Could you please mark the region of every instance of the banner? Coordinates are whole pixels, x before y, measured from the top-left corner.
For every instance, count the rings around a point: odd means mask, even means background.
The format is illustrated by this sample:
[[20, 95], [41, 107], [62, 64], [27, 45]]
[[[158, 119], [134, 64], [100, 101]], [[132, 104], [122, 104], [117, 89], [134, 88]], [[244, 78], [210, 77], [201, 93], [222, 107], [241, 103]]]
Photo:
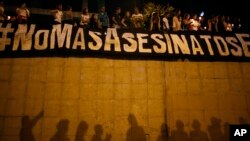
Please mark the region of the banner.
[[250, 33], [216, 33], [218, 34], [207, 32], [154, 32], [143, 30], [107, 28], [107, 30], [89, 29], [84, 29], [80, 27], [73, 27], [73, 25], [67, 24], [62, 25], [60, 24], [45, 28], [35, 24], [24, 24], [14, 25], [10, 23], [0, 23], [0, 58], [7, 57], [52, 57], [56, 56], [65, 57], [75, 56], [80, 57], [103, 57], [129, 59], [152, 59], [167, 60], [186, 59], [198, 61], [250, 61]]

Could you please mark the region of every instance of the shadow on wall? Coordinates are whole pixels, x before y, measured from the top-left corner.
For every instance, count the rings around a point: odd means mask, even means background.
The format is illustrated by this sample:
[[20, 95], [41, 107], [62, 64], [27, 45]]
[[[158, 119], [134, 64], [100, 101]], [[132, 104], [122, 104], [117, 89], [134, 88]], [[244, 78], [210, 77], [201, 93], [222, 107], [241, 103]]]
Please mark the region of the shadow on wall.
[[35, 126], [39, 120], [40, 119], [43, 117], [44, 113], [42, 110], [41, 112], [32, 119], [28, 116], [26, 115], [22, 117], [21, 124], [21, 128], [19, 136], [20, 137], [20, 141], [35, 141], [35, 138], [32, 131]]
[[68, 130], [69, 126], [69, 120], [65, 119], [63, 119], [59, 121], [56, 127], [57, 127], [57, 132], [56, 130], [55, 136], [54, 134], [50, 140], [51, 141], [69, 141], [69, 139], [67, 135]]
[[95, 125], [94, 129], [95, 127], [95, 133], [92, 138], [91, 141], [111, 141], [112, 136], [110, 135], [112, 134], [107, 134], [105, 138], [106, 139], [102, 139], [103, 132], [103, 128], [100, 124], [96, 124], [98, 125]]
[[[197, 119], [193, 120], [191, 125], [192, 129], [189, 134], [185, 131], [184, 127], [184, 123], [180, 120], [176, 120], [176, 129], [172, 130], [170, 135], [170, 131], [168, 126], [165, 122], [161, 126], [161, 132], [158, 137], [157, 141], [229, 141], [229, 127], [230, 123], [226, 122], [222, 125], [222, 120], [213, 116], [210, 120], [210, 125], [207, 126], [208, 134], [204, 131], [201, 130], [201, 123]], [[20, 132], [20, 141], [36, 141], [32, 131], [37, 122], [44, 116], [44, 112], [42, 111], [32, 119], [28, 115], [23, 116], [21, 122], [22, 126]], [[128, 122], [130, 126], [127, 132], [126, 137], [126, 141], [147, 141], [145, 132], [143, 127], [139, 126], [136, 117], [132, 114], [128, 114]], [[62, 119], [56, 124], [57, 129], [56, 133], [51, 137], [50, 141], [69, 141], [68, 135], [67, 135], [69, 127], [69, 123], [70, 123], [68, 119]], [[78, 126], [75, 136], [75, 141], [85, 141], [85, 137], [87, 133], [89, 127], [87, 121], [81, 121]], [[92, 136], [91, 141], [111, 141], [112, 135], [107, 133], [103, 140], [103, 129], [102, 125], [98, 124], [94, 128], [95, 134]], [[243, 117], [239, 117], [239, 124], [249, 124]]]
[[86, 134], [88, 129], [88, 125], [87, 122], [83, 121], [81, 121], [78, 126], [77, 129], [75, 137], [75, 141], [85, 141], [84, 137], [85, 137]]
[[139, 126], [136, 118], [133, 114], [129, 114], [128, 119], [128, 121], [130, 125], [130, 127], [127, 132], [126, 141], [146, 141], [146, 136], [144, 130], [141, 126]]
[[184, 129], [184, 124], [181, 120], [177, 120], [176, 123], [176, 130], [173, 130], [171, 133], [171, 141], [188, 141], [189, 139], [188, 134]]
[[169, 141], [169, 137], [170, 139], [169, 134], [169, 128], [167, 124], [165, 123], [164, 122], [161, 126], [161, 133], [158, 138], [157, 141]]

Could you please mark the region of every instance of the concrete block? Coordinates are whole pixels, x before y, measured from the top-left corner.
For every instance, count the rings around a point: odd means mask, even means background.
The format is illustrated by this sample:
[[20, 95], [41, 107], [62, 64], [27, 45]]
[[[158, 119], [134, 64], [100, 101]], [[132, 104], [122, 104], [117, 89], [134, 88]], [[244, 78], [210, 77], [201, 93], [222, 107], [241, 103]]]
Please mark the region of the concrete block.
[[1, 58], [0, 61], [0, 65], [11, 65], [12, 61], [13, 63], [13, 58]]
[[31, 64], [31, 59], [29, 58], [13, 58], [13, 64], [14, 66], [19, 65], [27, 65], [27, 66]]
[[43, 65], [38, 65], [30, 67], [29, 76], [29, 81], [34, 82], [45, 82], [46, 80], [47, 73], [50, 73], [48, 72], [47, 71], [47, 66]]
[[6, 104], [7, 100], [5, 99], [0, 99], [0, 116], [4, 116], [5, 114]]
[[204, 109], [203, 105], [203, 101], [202, 98], [204, 98], [200, 95], [188, 95], [188, 99], [187, 99], [189, 104], [185, 106], [187, 106], [190, 110], [203, 110]]
[[67, 68], [76, 67], [80, 67], [81, 66], [81, 62], [83, 59], [84, 58], [70, 57], [69, 58], [65, 58], [65, 65]]
[[0, 80], [0, 91], [1, 89], [0, 94], [0, 99], [2, 99], [3, 97], [3, 99], [7, 97], [8, 96], [10, 92], [10, 88], [9, 83], [3, 82], [5, 81], [1, 82]]
[[162, 99], [164, 98], [164, 94], [168, 95], [167, 89], [163, 83], [163, 85], [159, 84], [151, 84], [153, 85], [149, 85], [147, 86], [148, 90], [148, 95], [150, 99]]
[[131, 81], [131, 73], [129, 69], [130, 68], [115, 68], [114, 75], [115, 75], [114, 78], [114, 82], [117, 83], [130, 83]]
[[250, 89], [249, 85], [250, 83], [250, 79], [243, 79], [242, 81], [243, 89], [246, 93], [250, 93]]
[[97, 114], [97, 102], [94, 100], [83, 100], [79, 101], [79, 118], [83, 120], [89, 119], [90, 118], [94, 118], [92, 119], [96, 118]]
[[9, 65], [0, 65], [0, 81], [8, 81], [10, 79], [11, 73], [11, 66]]
[[77, 118], [78, 114], [78, 107], [79, 105], [77, 100], [62, 100], [61, 103], [61, 107], [60, 105], [61, 109], [61, 116], [64, 117], [72, 117]]
[[189, 110], [189, 105], [188, 96], [186, 95], [187, 96], [183, 95], [175, 95], [177, 96], [173, 96], [173, 109], [178, 111], [179, 110]]
[[103, 59], [98, 59], [97, 64], [98, 62], [98, 66], [102, 68], [105, 67], [105, 68], [108, 67], [113, 67], [114, 65], [114, 60], [110, 59], [106, 59], [102, 58]]
[[186, 66], [184, 62], [170, 62], [169, 65], [170, 77], [172, 78], [176, 78], [181, 79], [186, 78]]
[[148, 68], [153, 68], [157, 70], [162, 69], [164, 69], [161, 67], [164, 67], [164, 63], [165, 62], [161, 61], [156, 60], [158, 61], [152, 60], [147, 60], [146, 64], [147, 62], [147, 65]]
[[241, 63], [242, 73], [243, 71], [243, 77], [249, 79], [250, 79], [250, 68], [249, 63]]
[[60, 114], [61, 109], [60, 106], [60, 101], [58, 100], [46, 100], [44, 104], [44, 110], [45, 114], [44, 112], [45, 117], [58, 117]]
[[237, 62], [231, 62], [227, 65], [228, 73], [228, 77], [231, 78], [242, 78], [243, 75], [241, 69], [241, 64]]
[[198, 64], [200, 65], [199, 66], [200, 74], [202, 78], [214, 78], [214, 68], [213, 63], [209, 62], [202, 62]]
[[191, 62], [187, 63], [186, 64], [186, 74], [187, 78], [193, 78], [191, 79], [195, 78], [199, 78], [200, 76], [199, 67], [198, 63], [193, 63], [195, 62], [189, 63]]
[[48, 62], [47, 62], [49, 67], [63, 67], [65, 64], [65, 59], [63, 58], [58, 57], [54, 57], [52, 58], [48, 58]]
[[132, 83], [146, 83], [147, 80], [146, 69], [145, 67], [132, 67], [131, 70]]
[[101, 61], [99, 59], [95, 58], [81, 58], [80, 64], [81, 62], [81, 67], [85, 68], [90, 67], [97, 67], [98, 65], [98, 61]]
[[187, 79], [186, 84], [187, 82], [187, 90], [189, 95], [201, 95], [202, 91], [201, 86], [201, 80], [199, 79]]
[[7, 135], [5, 136], [6, 135], [2, 136], [2, 140], [5, 141], [18, 141], [19, 140], [19, 136], [14, 135], [16, 136], [11, 135]]
[[65, 99], [79, 99], [79, 92], [80, 94], [79, 90], [80, 92], [79, 87], [79, 83], [64, 83], [62, 86], [63, 90], [62, 88], [62, 98]]
[[96, 99], [107, 99], [105, 100], [109, 99], [113, 99], [115, 98], [114, 91], [114, 85], [112, 84], [100, 84], [99, 86], [98, 84], [98, 88], [97, 86], [98, 91]]
[[205, 94], [202, 96], [200, 101], [202, 102], [202, 106], [204, 110], [214, 111], [219, 110], [219, 100], [220, 100], [217, 94], [212, 94], [208, 93], [206, 94]]
[[242, 79], [229, 79], [229, 90], [231, 91], [241, 93], [239, 92], [243, 91]]
[[60, 83], [47, 83], [45, 86], [45, 98], [48, 99], [61, 99], [62, 91], [62, 84]]
[[57, 82], [62, 82], [63, 74], [63, 67], [49, 66], [47, 72], [47, 82], [55, 82], [59, 83]]
[[25, 95], [27, 91], [26, 90], [27, 85], [26, 83], [22, 83], [17, 81], [15, 82], [11, 82], [10, 85], [10, 92], [8, 96], [8, 98], [16, 99], [20, 99], [24, 98]]
[[187, 95], [188, 93], [187, 83], [189, 83], [185, 80], [187, 79], [176, 79], [176, 82], [174, 86], [173, 85], [173, 89], [177, 89], [173, 91], [177, 91], [177, 94], [180, 95]]
[[96, 98], [97, 98], [97, 93], [98, 89], [97, 91], [98, 84], [88, 84], [82, 83], [79, 85], [80, 89], [79, 87], [80, 91], [80, 96], [79, 96], [81, 100], [92, 100]]
[[113, 122], [115, 117], [115, 104], [114, 100], [104, 100], [106, 101], [101, 100], [97, 100], [97, 108], [98, 106], [97, 111], [97, 120], [99, 119], [100, 121]]
[[67, 67], [64, 69], [63, 76], [63, 82], [68, 83], [79, 83], [81, 74], [81, 70], [80, 67]]
[[149, 116], [150, 118], [155, 117], [163, 117], [164, 115], [164, 107], [163, 100], [151, 100], [148, 102], [149, 112]]
[[114, 81], [114, 69], [112, 68], [107, 68], [104, 67], [100, 68], [98, 71], [97, 69], [98, 73], [98, 82], [101, 83], [113, 83]]
[[27, 100], [25, 101], [25, 105], [24, 114], [27, 115], [32, 116], [36, 116], [41, 110], [42, 112], [43, 106], [43, 101], [41, 100]]
[[215, 84], [217, 92], [217, 93], [224, 94], [226, 94], [229, 90], [229, 79], [217, 79], [215, 80]]
[[201, 88], [203, 93], [209, 93], [214, 94], [217, 90], [217, 88], [215, 82], [217, 80], [213, 79], [209, 79], [206, 78], [202, 79], [201, 80]]
[[135, 84], [131, 86], [132, 89], [131, 98], [136, 99], [142, 99], [140, 100], [145, 99], [146, 99], [148, 94], [148, 89], [146, 84]]
[[184, 81], [180, 81], [183, 83], [180, 83], [177, 85], [176, 79], [167, 79], [166, 82], [166, 87], [167, 93], [176, 94], [178, 94], [178, 88], [177, 90], [176, 86], [181, 87], [180, 85], [182, 84], [186, 89], [186, 85], [185, 81], [183, 82]]
[[115, 60], [114, 63], [114, 67], [117, 68], [125, 68], [123, 67], [128, 68], [130, 67], [130, 62], [132, 61], [128, 60]]
[[115, 99], [117, 100], [126, 99], [130, 99], [132, 96], [132, 85], [128, 84], [115, 84], [114, 87], [114, 91]]
[[12, 81], [24, 81], [24, 82], [28, 79], [29, 73], [30, 66], [29, 68], [29, 66], [21, 65], [17, 65], [13, 66], [13, 68], [11, 78]]
[[160, 84], [164, 83], [164, 78], [165, 80], [164, 76], [165, 77], [163, 73], [162, 69], [150, 68], [148, 68], [147, 73], [148, 73], [147, 75], [148, 79], [148, 83], [153, 84]]
[[8, 100], [7, 103], [6, 110], [5, 114], [6, 112], [6, 116], [21, 116], [23, 115], [24, 107], [24, 101], [20, 99], [21, 100], [17, 100], [13, 99], [12, 100]]
[[35, 83], [37, 82], [31, 83], [31, 81], [28, 85], [27, 90], [27, 96], [25, 96], [29, 99], [43, 99], [45, 91], [45, 85], [42, 83]]
[[213, 62], [214, 70], [214, 78], [228, 78], [227, 64], [222, 62]]
[[98, 77], [98, 69], [96, 68], [83, 68], [85, 67], [81, 68], [81, 72], [80, 81], [82, 83], [90, 84], [88, 83], [97, 83], [99, 78]]
[[142, 67], [142, 68], [147, 66], [147, 65], [146, 61], [142, 60], [132, 60], [131, 63], [131, 67]]
[[28, 58], [31, 59], [31, 63], [29, 63], [33, 66], [47, 66], [48, 64], [48, 58], [44, 57], [37, 57], [33, 58]]
[[12, 136], [19, 135], [19, 134], [21, 127], [21, 117], [7, 117], [9, 118], [5, 118], [4, 123], [3, 135], [9, 136], [12, 135]]

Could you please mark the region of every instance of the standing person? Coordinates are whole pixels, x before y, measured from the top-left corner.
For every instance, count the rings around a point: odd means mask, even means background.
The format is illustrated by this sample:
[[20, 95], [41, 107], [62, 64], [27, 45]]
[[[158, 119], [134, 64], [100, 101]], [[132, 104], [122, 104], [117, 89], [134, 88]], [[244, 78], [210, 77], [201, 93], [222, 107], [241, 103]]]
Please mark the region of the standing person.
[[90, 25], [89, 23], [90, 27], [90, 28], [95, 29], [99, 28], [98, 15], [93, 13], [90, 19]]
[[66, 10], [64, 12], [63, 17], [64, 23], [73, 24], [73, 18], [72, 7], [71, 6], [67, 6]]
[[132, 15], [132, 19], [131, 17], [132, 21], [134, 28], [142, 28], [143, 20], [143, 15], [140, 13], [138, 8], [136, 8], [138, 7], [134, 8], [134, 13]]
[[81, 27], [85, 28], [89, 27], [90, 19], [90, 15], [87, 8], [84, 8], [82, 12], [80, 24]]
[[190, 23], [190, 14], [186, 13], [185, 12], [184, 17], [182, 21], [182, 27], [184, 31], [187, 31], [189, 29]]
[[200, 27], [200, 23], [197, 19], [197, 17], [198, 19], [197, 14], [194, 14], [190, 20], [189, 19], [190, 23], [189, 30], [192, 31], [198, 31], [199, 27]]
[[61, 24], [62, 22], [63, 13], [62, 10], [62, 4], [58, 4], [56, 9], [52, 10], [51, 9], [51, 13], [54, 18], [54, 24]]
[[121, 18], [120, 14], [121, 12], [121, 8], [119, 7], [117, 7], [115, 11], [115, 13], [112, 18], [113, 26], [115, 28], [120, 28], [121, 26]]
[[177, 10], [175, 16], [173, 18], [173, 23], [172, 21], [173, 26], [172, 24], [173, 28], [173, 31], [178, 31], [182, 30], [181, 27], [181, 17], [180, 19], [181, 10]]
[[128, 29], [129, 27], [130, 29], [132, 24], [130, 11], [126, 11], [125, 16], [123, 17], [121, 22], [123, 27]]
[[211, 28], [212, 30], [210, 31], [214, 32], [218, 32], [219, 31], [218, 28], [219, 16], [217, 15], [213, 17], [212, 20], [212, 24]]
[[2, 1], [0, 1], [0, 22], [5, 20], [6, 19], [6, 15], [4, 14], [5, 8], [4, 10], [4, 5]]
[[27, 3], [22, 3], [20, 7], [16, 9], [17, 19], [18, 23], [22, 24], [26, 24], [28, 20], [28, 19], [30, 16], [30, 12], [27, 7], [26, 4]]
[[160, 31], [160, 18], [158, 13], [157, 12], [153, 12], [152, 15], [150, 22], [150, 31]]
[[169, 18], [169, 14], [166, 12], [164, 15], [163, 20], [162, 18], [163, 24], [163, 30], [165, 31], [169, 31], [170, 29], [168, 18]]
[[99, 21], [101, 28], [106, 30], [106, 29], [110, 27], [109, 18], [107, 13], [106, 10], [105, 6], [104, 5], [102, 8], [101, 6], [100, 12], [98, 16]]

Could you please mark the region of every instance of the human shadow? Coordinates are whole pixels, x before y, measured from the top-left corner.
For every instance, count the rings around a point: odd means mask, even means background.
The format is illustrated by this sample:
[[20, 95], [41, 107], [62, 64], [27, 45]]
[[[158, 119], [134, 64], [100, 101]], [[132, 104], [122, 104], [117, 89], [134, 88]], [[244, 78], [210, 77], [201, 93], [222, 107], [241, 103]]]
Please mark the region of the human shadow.
[[35, 138], [32, 131], [35, 126], [39, 120], [43, 117], [44, 113], [44, 111], [42, 111], [32, 119], [28, 116], [26, 115], [22, 117], [21, 122], [21, 129], [19, 135], [20, 141], [35, 141]]
[[221, 127], [221, 120], [215, 117], [213, 117], [210, 119], [211, 125], [208, 126], [208, 131], [211, 141], [224, 141], [224, 137]]
[[165, 123], [164, 122], [161, 126], [161, 133], [158, 137], [157, 141], [169, 141], [169, 128], [167, 124]]
[[88, 125], [87, 122], [83, 121], [81, 121], [78, 126], [77, 129], [75, 136], [75, 141], [85, 141], [84, 137], [85, 137], [86, 134], [88, 129]]
[[97, 126], [96, 124], [94, 128], [95, 132], [95, 133], [92, 138], [91, 141], [111, 141], [112, 136], [110, 135], [112, 134], [106, 134], [106, 135], [105, 139], [102, 139], [103, 133], [103, 127], [99, 124], [97, 124]]
[[230, 124], [227, 122], [225, 122], [224, 125], [224, 141], [229, 141], [230, 139]]
[[146, 136], [144, 130], [141, 126], [139, 126], [136, 118], [133, 114], [129, 114], [128, 119], [128, 121], [130, 125], [130, 127], [127, 132], [126, 137], [126, 141], [146, 141]]
[[176, 123], [176, 130], [173, 130], [171, 133], [171, 141], [188, 141], [189, 139], [188, 134], [184, 129], [184, 124], [181, 120], [177, 120]]
[[68, 130], [69, 126], [69, 120], [67, 119], [63, 119], [58, 122], [56, 128], [57, 126], [57, 130], [56, 132], [52, 137], [50, 140], [51, 141], [69, 141], [69, 139], [67, 135]]
[[190, 141], [209, 141], [209, 139], [207, 133], [201, 130], [201, 125], [199, 121], [197, 120], [193, 120], [192, 125], [192, 129], [190, 133]]

